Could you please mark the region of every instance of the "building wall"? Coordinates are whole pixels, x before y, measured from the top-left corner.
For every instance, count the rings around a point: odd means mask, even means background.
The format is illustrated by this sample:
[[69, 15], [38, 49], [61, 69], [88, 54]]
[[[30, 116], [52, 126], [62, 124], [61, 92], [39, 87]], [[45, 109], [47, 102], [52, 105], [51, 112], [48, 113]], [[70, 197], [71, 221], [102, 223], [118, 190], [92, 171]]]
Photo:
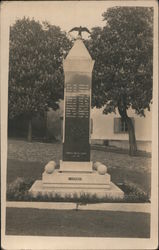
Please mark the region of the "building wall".
[[[114, 133], [114, 118], [117, 117], [121, 117], [117, 114], [111, 114], [105, 115], [102, 113], [102, 109], [96, 109], [94, 108], [91, 112], [91, 116], [93, 120], [93, 130], [92, 139], [100, 139], [119, 140], [128, 140], [128, 134], [126, 133]], [[145, 111], [146, 116], [144, 117], [140, 117], [136, 115], [133, 111], [134, 110], [129, 110], [128, 114], [130, 117], [134, 117], [135, 129], [136, 138], [137, 140], [146, 141], [151, 141], [151, 128], [152, 130], [151, 121], [152, 121], [151, 112]]]
[[[113, 114], [104, 115], [102, 109], [98, 109], [94, 108], [91, 112], [91, 116], [93, 120], [93, 132], [91, 137], [94, 143], [95, 143], [96, 140], [98, 144], [100, 139], [101, 141], [105, 140], [109, 140], [109, 145], [118, 147], [123, 148], [127, 148], [129, 147], [128, 138], [128, 133], [115, 133], [114, 130], [114, 118], [116, 117], [120, 117], [118, 113], [116, 114], [111, 113]], [[151, 152], [151, 147], [152, 127], [152, 112], [146, 111], [145, 112], [145, 117], [141, 117], [135, 114], [134, 110], [129, 110], [128, 113], [129, 116], [134, 118], [135, 133], [137, 142], [138, 149], [144, 151]]]
[[[121, 117], [117, 114], [113, 114], [104, 115], [102, 109], [97, 109], [95, 108], [91, 110], [91, 118], [93, 121], [93, 127], [91, 135], [91, 139], [92, 143], [103, 144], [103, 142], [108, 140], [109, 141], [109, 145], [118, 147], [123, 148], [127, 148], [129, 147], [128, 138], [128, 133], [114, 133], [114, 118], [117, 117]], [[129, 110], [128, 113], [129, 116], [134, 118], [135, 131], [138, 149], [150, 152], [151, 150], [151, 132], [152, 128], [151, 124], [152, 120], [152, 112], [145, 111], [145, 117], [143, 117], [137, 116], [133, 110]], [[56, 139], [61, 140], [62, 140], [62, 133], [63, 127], [62, 123], [63, 111], [63, 100], [60, 104], [60, 109], [55, 112], [50, 110], [48, 113], [47, 124], [48, 131], [49, 135], [56, 137]]]

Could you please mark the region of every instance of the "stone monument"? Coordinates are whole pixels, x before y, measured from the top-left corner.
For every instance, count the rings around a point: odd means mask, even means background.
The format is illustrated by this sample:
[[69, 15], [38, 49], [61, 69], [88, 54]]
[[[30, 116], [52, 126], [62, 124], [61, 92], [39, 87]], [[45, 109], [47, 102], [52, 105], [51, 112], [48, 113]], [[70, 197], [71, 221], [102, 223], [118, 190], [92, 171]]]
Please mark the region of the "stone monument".
[[114, 198], [122, 198], [125, 194], [116, 185], [111, 182], [110, 176], [107, 172], [107, 167], [97, 161], [94, 165], [90, 159], [90, 121], [91, 99], [91, 91], [92, 73], [94, 62], [91, 57], [82, 40], [81, 36], [78, 37], [63, 63], [65, 77], [64, 96], [64, 110], [63, 133], [63, 158], [60, 162], [60, 169], [55, 168], [56, 163], [52, 161], [45, 166], [45, 170], [42, 176], [42, 180], [37, 180], [33, 185], [30, 190], [33, 196], [37, 196], [39, 193], [44, 194], [54, 194], [56, 193], [64, 197], [67, 195], [72, 195], [76, 194], [78, 196], [85, 194], [95, 195], [98, 197], [110, 196]]

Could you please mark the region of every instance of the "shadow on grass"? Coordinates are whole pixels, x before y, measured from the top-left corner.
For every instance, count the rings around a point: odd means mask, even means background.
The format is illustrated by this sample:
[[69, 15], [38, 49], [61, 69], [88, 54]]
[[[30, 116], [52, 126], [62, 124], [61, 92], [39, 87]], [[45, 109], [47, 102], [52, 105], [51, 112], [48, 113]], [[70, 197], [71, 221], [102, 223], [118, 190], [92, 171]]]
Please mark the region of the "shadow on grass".
[[99, 211], [92, 211], [58, 210], [51, 210], [20, 208], [7, 208], [6, 215], [6, 235], [26, 235], [49, 236], [84, 237], [121, 237], [144, 238], [150, 238], [150, 215], [146, 213], [125, 212]]
[[151, 193], [151, 174], [145, 171], [141, 172], [142, 171], [136, 171], [133, 169], [128, 169], [124, 168], [124, 169], [120, 167], [115, 167], [117, 168], [110, 168], [109, 167], [108, 172], [111, 176], [111, 178], [112, 182], [117, 183], [115, 184], [126, 182], [124, 181], [130, 182], [135, 184], [147, 193], [148, 193], [150, 197]]
[[42, 174], [44, 170], [45, 163], [37, 162], [32, 162], [20, 161], [12, 159], [8, 159], [7, 164], [7, 183], [11, 183], [12, 182], [18, 177], [26, 178], [30, 178], [41, 179], [42, 175]]

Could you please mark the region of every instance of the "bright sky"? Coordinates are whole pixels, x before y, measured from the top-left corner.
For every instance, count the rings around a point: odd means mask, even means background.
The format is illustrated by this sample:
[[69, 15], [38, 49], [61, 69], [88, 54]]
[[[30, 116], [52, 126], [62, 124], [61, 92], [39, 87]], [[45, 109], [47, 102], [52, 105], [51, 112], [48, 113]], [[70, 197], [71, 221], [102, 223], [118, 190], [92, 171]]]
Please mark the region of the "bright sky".
[[145, 2], [141, 1], [48, 1], [50, 2], [44, 1], [11, 1], [5, 2], [4, 0], [3, 5], [5, 11], [6, 11], [5, 15], [9, 21], [10, 25], [14, 23], [16, 19], [27, 17], [33, 18], [40, 21], [49, 21], [51, 24], [56, 25], [61, 27], [61, 29], [67, 32], [72, 28], [76, 26], [85, 26], [90, 29], [95, 26], [104, 26], [105, 22], [103, 20], [102, 13], [106, 11], [109, 7], [123, 5], [123, 6], [141, 5], [145, 5]]
[[18, 1], [20, 2], [10, 2], [6, 3], [7, 6], [8, 16], [10, 20], [10, 23], [14, 23], [16, 19], [24, 17], [24, 16], [32, 18], [36, 20], [42, 21], [46, 20], [55, 25], [60, 25], [61, 29], [67, 31], [73, 27], [81, 25], [90, 28], [94, 26], [100, 26], [105, 24], [102, 21], [102, 13], [107, 10], [108, 6], [112, 6], [112, 2], [100, 1], [86, 1], [82, 2], [76, 1], [72, 2], [68, 1], [36, 2], [24, 2]]
[[[16, 19], [27, 17], [33, 18], [40, 21], [49, 21], [51, 24], [59, 26], [63, 30], [67, 32], [72, 28], [76, 26], [84, 26], [90, 29], [95, 26], [103, 26], [105, 22], [102, 21], [102, 13], [106, 11], [108, 7], [112, 6], [112, 2], [100, 1], [54, 1], [46, 2], [48, 1], [38, 2], [28, 2], [18, 1], [20, 2], [14, 1], [16, 2], [10, 2], [6, 3], [7, 17], [9, 19], [9, 23], [12, 24], [14, 23]], [[76, 31], [70, 34], [76, 37]], [[86, 32], [83, 36], [85, 39], [88, 35]]]

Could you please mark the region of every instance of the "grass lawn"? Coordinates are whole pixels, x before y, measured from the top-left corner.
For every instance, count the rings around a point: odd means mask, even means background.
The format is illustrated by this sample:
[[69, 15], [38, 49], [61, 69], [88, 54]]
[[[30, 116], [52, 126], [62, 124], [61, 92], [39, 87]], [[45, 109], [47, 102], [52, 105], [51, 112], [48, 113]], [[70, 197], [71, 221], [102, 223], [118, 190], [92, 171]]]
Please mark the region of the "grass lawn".
[[[53, 210], [49, 210], [21, 208], [6, 208], [6, 234], [11, 235], [28, 235], [51, 236], [63, 236], [86, 237], [127, 237], [148, 238], [150, 235], [150, 214], [145, 213], [125, 212], [97, 211]], [[55, 160], [59, 166], [59, 160], [62, 159], [62, 145], [59, 143], [41, 143], [37, 142], [29, 143], [24, 141], [12, 140], [8, 140], [8, 155], [7, 178], [7, 184], [13, 181], [18, 177], [41, 179], [45, 164], [51, 160]], [[132, 157], [126, 154], [122, 154], [111, 152], [95, 150], [91, 150], [91, 158], [92, 162], [99, 161], [108, 166], [108, 171], [111, 175], [111, 178], [114, 183], [120, 183], [124, 181], [129, 181], [135, 183], [145, 191], [150, 193], [151, 158], [142, 156]]]
[[[9, 140], [8, 143], [8, 155], [7, 178], [7, 182], [9, 183], [13, 181], [18, 177], [28, 178], [32, 177], [36, 179], [41, 179], [45, 164], [49, 161], [52, 160], [56, 161], [58, 165], [61, 158], [62, 160], [62, 145], [59, 143], [43, 143], [37, 142], [29, 143], [25, 141]], [[132, 157], [126, 154], [122, 154], [104, 151], [95, 150], [91, 150], [91, 159], [93, 162], [98, 161], [102, 162], [103, 164], [107, 165], [108, 169], [108, 173], [111, 173], [111, 178], [114, 183], [120, 183], [124, 181], [128, 181], [132, 182], [136, 184], [146, 192], [150, 193], [151, 187], [151, 158], [143, 156]]]
[[7, 208], [6, 221], [6, 235], [30, 235], [45, 236], [88, 237], [122, 237], [145, 238], [150, 238], [150, 215], [146, 213], [125, 212], [97, 211], [92, 211], [58, 210], [44, 210], [40, 209], [16, 208]]
[[24, 161], [20, 161], [13, 159], [8, 159], [7, 174], [7, 183], [11, 183], [13, 181], [18, 177], [31, 178], [40, 179], [42, 178], [42, 174], [44, 170], [44, 164], [41, 162], [34, 162]]

